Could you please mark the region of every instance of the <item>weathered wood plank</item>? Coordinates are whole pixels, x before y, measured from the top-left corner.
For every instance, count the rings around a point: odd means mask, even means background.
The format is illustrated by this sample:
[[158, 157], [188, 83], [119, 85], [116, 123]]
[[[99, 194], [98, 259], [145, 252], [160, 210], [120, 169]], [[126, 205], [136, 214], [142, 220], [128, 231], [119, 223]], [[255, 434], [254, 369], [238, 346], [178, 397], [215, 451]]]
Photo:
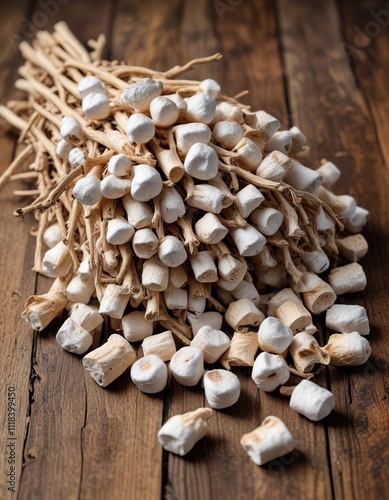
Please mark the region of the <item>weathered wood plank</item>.
[[[368, 289], [363, 293], [347, 297], [341, 301], [361, 304], [367, 308], [371, 323], [372, 358], [366, 366], [349, 369], [330, 369], [330, 384], [336, 398], [336, 411], [329, 417], [329, 445], [335, 498], [376, 498], [388, 496], [389, 485], [385, 473], [389, 461], [385, 445], [388, 441], [387, 419], [388, 415], [387, 395], [389, 350], [386, 340], [388, 297], [384, 274], [381, 265], [387, 258], [389, 247], [387, 230], [389, 212], [385, 174], [386, 167], [379, 149], [372, 119], [366, 105], [368, 94], [372, 95], [370, 77], [374, 72], [372, 67], [363, 69], [360, 76], [361, 93], [344, 52], [338, 15], [334, 2], [294, 2], [292, 10], [288, 1], [279, 0], [281, 36], [285, 52], [286, 71], [292, 112], [297, 124], [306, 132], [312, 159], [318, 166], [321, 156], [333, 161], [342, 169], [343, 176], [336, 187], [337, 193], [348, 192], [357, 198], [358, 203], [372, 212], [364, 233], [370, 244], [370, 252], [363, 262], [368, 279]], [[352, 33], [354, 22], [347, 21], [345, 31]], [[348, 8], [351, 12], [355, 5], [350, 3]], [[368, 19], [365, 14], [363, 23]]]
[[[84, 372], [80, 358], [64, 351], [55, 341], [55, 334], [60, 324], [59, 320], [52, 323], [46, 330], [37, 336], [34, 371], [37, 378], [33, 388], [33, 402], [31, 406], [30, 424], [25, 447], [25, 466], [20, 485], [20, 499], [78, 499], [81, 490], [83, 477], [83, 436], [88, 404], [84, 379]], [[76, 10], [74, 4], [58, 5], [54, 15], [47, 15], [47, 24], [40, 28], [51, 29], [53, 24], [61, 20], [66, 21], [84, 44], [90, 38], [96, 38], [100, 32], [108, 33], [110, 27], [111, 5], [102, 0], [79, 3]], [[37, 284], [37, 293], [46, 293], [52, 281], [39, 276]], [[33, 15], [33, 19], [42, 7], [37, 3]], [[100, 479], [103, 483], [106, 479], [102, 474]]]
[[[5, 187], [0, 194], [0, 273], [1, 277], [0, 300], [2, 311], [0, 318], [1, 349], [0, 354], [0, 374], [3, 387], [0, 406], [0, 418], [3, 426], [0, 435], [0, 497], [4, 499], [14, 498], [19, 486], [23, 462], [23, 445], [28, 419], [31, 358], [33, 339], [29, 328], [19, 316], [28, 295], [34, 292], [35, 276], [31, 273], [33, 240], [29, 235], [31, 220], [16, 222], [12, 213], [18, 200], [12, 195], [14, 188], [20, 188], [20, 184], [15, 183]], [[29, 12], [29, 2], [25, 0], [17, 0], [11, 4], [3, 2], [0, 6], [0, 15], [3, 27], [0, 34], [0, 99], [2, 103], [17, 96], [10, 86], [16, 75], [15, 63], [21, 61], [12, 42], [19, 37], [25, 18]], [[15, 135], [11, 134], [7, 125], [1, 122], [0, 145], [2, 153], [0, 163], [1, 174], [12, 160], [15, 150]]]

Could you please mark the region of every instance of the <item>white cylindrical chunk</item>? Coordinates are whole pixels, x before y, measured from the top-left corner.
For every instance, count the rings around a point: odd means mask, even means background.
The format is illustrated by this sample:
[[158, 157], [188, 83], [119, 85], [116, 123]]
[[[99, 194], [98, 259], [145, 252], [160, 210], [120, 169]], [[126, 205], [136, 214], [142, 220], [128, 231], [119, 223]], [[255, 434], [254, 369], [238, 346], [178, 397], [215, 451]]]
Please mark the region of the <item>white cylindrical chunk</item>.
[[136, 342], [141, 341], [153, 334], [153, 329], [154, 325], [152, 321], [146, 320], [144, 316], [144, 312], [140, 311], [134, 311], [122, 317], [122, 327], [124, 336], [128, 342]]
[[228, 370], [230, 370], [232, 366], [254, 366], [254, 358], [258, 349], [257, 333], [251, 331], [243, 332], [238, 331], [234, 333], [229, 347], [220, 360], [221, 365]]
[[258, 291], [254, 284], [248, 281], [242, 280], [231, 292], [233, 296], [236, 300], [243, 299], [247, 299], [251, 300], [256, 307], [259, 307], [260, 299]]
[[150, 114], [155, 126], [164, 128], [166, 127], [170, 127], [175, 124], [178, 119], [179, 115], [179, 110], [176, 104], [172, 100], [165, 96], [158, 96], [151, 101], [150, 106]]
[[281, 125], [279, 120], [265, 111], [260, 110], [250, 115], [246, 116], [246, 122], [251, 126], [259, 130], [265, 141], [268, 141], [277, 131]]
[[328, 416], [335, 406], [335, 401], [334, 396], [331, 392], [308, 380], [303, 380], [295, 387], [290, 400], [290, 405], [291, 409], [299, 413], [313, 421], [318, 421]]
[[156, 235], [150, 228], [138, 229], [140, 230], [135, 231], [132, 241], [132, 247], [134, 252], [137, 257], [144, 259], [149, 259], [157, 252], [159, 243], [158, 237]]
[[297, 153], [305, 149], [307, 144], [306, 138], [304, 134], [302, 132], [297, 126], [293, 126], [289, 130], [292, 136], [292, 147], [290, 152], [293, 154]]
[[221, 121], [233, 121], [241, 125], [244, 121], [243, 111], [239, 106], [229, 103], [225, 101], [217, 102], [214, 118], [212, 124]]
[[369, 211], [361, 207], [357, 206], [356, 206], [354, 211], [352, 215], [349, 216], [349, 220], [347, 225], [347, 229], [352, 233], [359, 232], [364, 225], [366, 224], [367, 218], [369, 214]]
[[68, 115], [70, 116], [65, 116], [61, 119], [60, 132], [62, 139], [68, 142], [72, 143], [78, 140], [84, 140], [84, 133], [80, 123], [74, 116]]
[[204, 372], [204, 362], [202, 350], [196, 347], [186, 346], [178, 350], [173, 356], [170, 362], [170, 369], [174, 378], [182, 385], [191, 387], [196, 385], [202, 377]]
[[359, 334], [359, 333], [355, 331], [350, 333], [344, 333], [334, 334], [329, 337], [328, 342], [325, 348], [329, 353], [331, 358], [330, 365], [335, 366], [358, 366], [363, 364], [367, 361], [371, 354], [371, 347], [367, 339]]
[[330, 265], [329, 257], [322, 251], [310, 251], [312, 252], [305, 251], [302, 258], [302, 262], [309, 272], [317, 274], [320, 274], [328, 269]]
[[45, 244], [48, 248], [52, 248], [59, 243], [62, 239], [62, 231], [60, 226], [58, 223], [54, 223], [47, 227], [43, 235], [43, 240]]
[[171, 310], [186, 310], [188, 306], [188, 291], [181, 288], [177, 288], [169, 286], [163, 293], [166, 305], [167, 308]]
[[186, 99], [187, 107], [185, 117], [188, 122], [197, 122], [207, 124], [211, 123], [214, 118], [215, 114], [216, 106], [216, 101], [206, 93], [198, 93]]
[[340, 217], [344, 219], [350, 219], [355, 212], [357, 206], [355, 198], [349, 195], [336, 195], [322, 186], [320, 186], [317, 194], [320, 199], [329, 205], [336, 214]]
[[307, 373], [312, 372], [316, 364], [328, 365], [330, 362], [330, 356], [325, 348], [320, 347], [316, 339], [309, 333], [304, 331], [296, 334], [293, 339], [291, 345], [288, 347], [295, 366], [298, 371], [302, 373]]
[[221, 330], [223, 320], [223, 316], [219, 312], [215, 311], [208, 311], [198, 316], [187, 312], [187, 319], [192, 329], [193, 337], [195, 337], [202, 326], [208, 325], [212, 327], [217, 330]]
[[326, 327], [337, 332], [350, 333], [355, 331], [363, 335], [368, 335], [370, 330], [369, 326], [369, 322], [366, 310], [364, 307], [357, 305], [350, 305], [336, 304], [327, 310], [326, 315]]
[[130, 142], [133, 143], [144, 144], [150, 141], [154, 137], [155, 133], [155, 127], [154, 123], [150, 118], [145, 115], [141, 113], [134, 113], [129, 118], [126, 131]]
[[293, 332], [278, 319], [273, 317], [267, 317], [260, 325], [258, 333], [258, 341], [260, 349], [269, 353], [276, 354], [281, 354], [288, 349], [293, 339]]
[[85, 304], [88, 304], [95, 290], [94, 278], [91, 275], [88, 280], [83, 279], [80, 274], [76, 274], [71, 280], [67, 286], [66, 291], [66, 295], [69, 301], [73, 302], [77, 302]]
[[108, 171], [109, 173], [119, 177], [125, 176], [131, 174], [132, 162], [128, 156], [124, 154], [116, 154], [109, 159], [108, 166]]
[[144, 287], [152, 291], [163, 291], [167, 288], [168, 284], [169, 276], [169, 269], [157, 256], [153, 256], [153, 257], [145, 261], [143, 265], [142, 277], [141, 280]]
[[335, 242], [340, 254], [346, 258], [350, 262], [356, 262], [360, 260], [367, 253], [368, 249], [368, 244], [366, 240], [362, 234], [353, 234], [342, 238], [336, 239]]
[[207, 434], [208, 430], [207, 420], [212, 416], [212, 410], [209, 408], [200, 408], [194, 411], [171, 417], [162, 427], [158, 433], [158, 440], [165, 450], [183, 457], [192, 449], [195, 444]]
[[255, 306], [250, 299], [244, 298], [236, 301], [230, 304], [225, 314], [225, 319], [230, 326], [235, 330], [237, 330], [241, 327], [248, 326], [258, 327], [264, 319], [264, 314], [260, 311]]
[[175, 222], [180, 218], [184, 216], [186, 212], [186, 208], [183, 200], [181, 196], [178, 192], [174, 187], [170, 187], [164, 186], [161, 193], [160, 200], [161, 216], [164, 222], [168, 224]]
[[324, 211], [323, 207], [320, 207], [319, 212], [317, 218], [317, 227], [318, 231], [325, 231], [334, 229], [334, 223], [331, 217]]
[[171, 235], [167, 235], [161, 242], [158, 248], [158, 257], [166, 266], [171, 267], [177, 267], [184, 263], [187, 259], [187, 253], [184, 246], [180, 240], [176, 237]]
[[282, 420], [274, 416], [267, 416], [260, 426], [253, 431], [242, 436], [240, 443], [251, 459], [257, 465], [262, 465], [267, 463], [291, 452], [294, 448], [294, 442], [293, 437], [289, 430]]
[[99, 314], [106, 314], [113, 318], [120, 319], [122, 318], [126, 307], [129, 301], [130, 296], [121, 286], [114, 284], [108, 284], [104, 291], [102, 299], [100, 303]]
[[238, 377], [230, 371], [222, 369], [214, 369], [216, 370], [207, 371], [204, 376], [203, 381], [205, 394], [208, 404], [215, 409], [222, 409], [227, 408], [235, 404], [238, 400], [240, 395], [241, 387]]
[[186, 124], [180, 125], [174, 128], [175, 135], [177, 146], [180, 152], [187, 153], [193, 144], [197, 143], [202, 143], [207, 144], [210, 142], [212, 134], [210, 128], [206, 124], [200, 123], [190, 123]]
[[241, 260], [237, 259], [230, 254], [223, 254], [218, 259], [218, 273], [221, 279], [228, 281], [239, 284], [243, 279], [247, 271], [247, 262], [243, 259]]
[[136, 229], [140, 229], [151, 226], [153, 216], [153, 212], [151, 208], [147, 203], [136, 200], [130, 195], [126, 195], [122, 200], [123, 206], [126, 211], [127, 215], [127, 219], [129, 223]]
[[230, 339], [225, 333], [220, 330], [215, 329], [209, 325], [205, 325], [200, 328], [191, 342], [191, 346], [200, 348], [203, 352], [204, 360], [207, 363], [215, 363], [230, 346]]
[[188, 301], [187, 310], [197, 316], [199, 316], [205, 311], [206, 305], [206, 298], [204, 297], [195, 298], [189, 294], [188, 299]]
[[69, 163], [72, 167], [76, 167], [80, 164], [83, 164], [85, 160], [85, 154], [83, 150], [77, 147], [76, 148], [72, 148], [69, 153], [68, 158]]
[[253, 224], [263, 235], [270, 236], [274, 235], [278, 231], [281, 226], [283, 222], [283, 214], [279, 211], [273, 208], [269, 207], [265, 207], [263, 208], [257, 208], [250, 214], [249, 219]]
[[139, 359], [131, 366], [131, 379], [138, 389], [147, 394], [154, 394], [163, 390], [167, 384], [168, 374], [168, 370], [164, 361], [157, 355], [153, 354], [146, 356]]
[[227, 281], [221, 278], [219, 278], [216, 283], [219, 288], [226, 291], [231, 292], [237, 287], [239, 283], [235, 282]]
[[283, 131], [278, 131], [274, 133], [266, 143], [265, 150], [268, 151], [272, 151], [276, 150], [281, 152], [287, 155], [291, 151], [292, 145], [292, 135], [290, 131], [285, 130]]
[[195, 254], [190, 256], [190, 264], [194, 275], [196, 280], [201, 283], [212, 283], [218, 281], [217, 269], [215, 263], [211, 254], [209, 251], [200, 251]]
[[215, 214], [207, 213], [196, 222], [194, 227], [196, 235], [201, 243], [212, 244], [218, 243], [223, 240], [229, 231], [220, 221]]
[[180, 288], [184, 287], [188, 282], [188, 273], [187, 269], [185, 265], [180, 265], [175, 268], [171, 268], [169, 272], [169, 280], [171, 285], [175, 287]]
[[58, 331], [56, 335], [56, 339], [63, 349], [75, 354], [83, 354], [89, 349], [93, 342], [93, 338], [91, 334], [85, 329], [75, 322], [72, 318], [68, 318], [63, 324]]
[[222, 211], [223, 207], [223, 203], [225, 198], [225, 193], [220, 189], [214, 186], [206, 184], [197, 184], [194, 189], [192, 194], [187, 200], [187, 204], [191, 207], [197, 208], [204, 211], [213, 213], [218, 214]]
[[212, 131], [213, 141], [220, 145], [223, 148], [227, 150], [231, 150], [240, 142], [244, 135], [244, 130], [242, 126], [235, 122], [231, 121], [220, 121], [215, 124]]
[[119, 245], [124, 244], [130, 241], [134, 234], [135, 230], [128, 222], [124, 217], [119, 216], [109, 220], [107, 226], [107, 233], [106, 237], [108, 242], [114, 245]]
[[158, 96], [161, 95], [163, 87], [162, 83], [149, 78], [146, 78], [130, 85], [123, 90], [121, 97], [122, 101], [136, 110], [142, 112], [147, 111], [152, 100]]
[[275, 312], [275, 316], [282, 321], [283, 324], [291, 329], [294, 334], [298, 332], [302, 331], [312, 323], [312, 317], [310, 313], [304, 306], [301, 302], [299, 302], [292, 300], [287, 300], [280, 305]]
[[202, 143], [195, 143], [188, 152], [184, 162], [185, 171], [191, 176], [197, 179], [204, 180], [209, 180], [217, 176], [219, 159], [217, 154], [214, 149], [207, 145]]
[[78, 180], [73, 189], [72, 193], [75, 199], [81, 203], [81, 204], [91, 206], [99, 202], [102, 198], [101, 185], [100, 179], [96, 176], [91, 173]]
[[86, 96], [82, 101], [82, 108], [83, 112], [88, 119], [93, 120], [104, 120], [110, 116], [110, 102], [108, 98], [105, 94], [99, 93], [91, 93]]
[[322, 177], [322, 181], [321, 183], [324, 188], [329, 189], [337, 182], [340, 177], [341, 173], [339, 169], [331, 162], [327, 161], [320, 166], [317, 171]]
[[62, 138], [57, 144], [56, 149], [56, 155], [65, 161], [68, 160], [70, 151], [73, 149], [73, 145]]
[[257, 229], [250, 225], [249, 226], [234, 229], [230, 231], [231, 236], [238, 250], [240, 255], [244, 257], [248, 257], [258, 255], [263, 249], [266, 243], [266, 239]]
[[107, 94], [104, 86], [100, 79], [94, 76], [87, 76], [83, 78], [78, 82], [78, 91], [82, 100], [88, 95], [91, 94]]
[[84, 356], [82, 361], [84, 366], [98, 385], [105, 387], [117, 378], [135, 362], [136, 356], [135, 352], [129, 343], [121, 336], [117, 334], [112, 334], [105, 344]]
[[187, 108], [187, 105], [185, 99], [178, 93], [174, 93], [176, 94], [169, 94], [164, 97], [166, 97], [173, 101], [176, 105], [179, 111], [180, 116], [183, 116]]
[[234, 151], [239, 155], [239, 165], [246, 170], [253, 172], [256, 170], [262, 160], [262, 153], [258, 146], [250, 139], [245, 137], [234, 147]]
[[148, 165], [139, 164], [135, 166], [133, 170], [134, 174], [131, 186], [131, 196], [135, 199], [142, 202], [146, 202], [156, 197], [161, 193], [163, 185], [162, 179], [158, 171], [154, 168]]
[[252, 372], [252, 379], [259, 389], [268, 392], [274, 391], [277, 387], [286, 383], [290, 376], [290, 371], [284, 359], [281, 355], [268, 353], [269, 352], [261, 352], [255, 360]]
[[142, 348], [144, 356], [152, 354], [158, 355], [163, 361], [170, 361], [172, 357], [176, 352], [176, 348], [172, 333], [172, 332], [168, 330], [159, 334], [155, 334], [147, 337], [143, 340], [142, 344]]
[[361, 265], [355, 262], [344, 266], [335, 268], [331, 270], [328, 279], [329, 283], [337, 295], [341, 295], [347, 293], [359, 292], [365, 289], [367, 282], [366, 276]]
[[249, 184], [237, 192], [236, 197], [236, 204], [240, 213], [242, 217], [246, 219], [250, 215], [252, 211], [259, 207], [259, 206], [265, 199], [262, 193], [256, 187], [251, 184]]
[[72, 261], [69, 253], [68, 248], [61, 240], [53, 247], [47, 251], [45, 253], [41, 262], [49, 274], [50, 273], [52, 277], [59, 276], [66, 276], [70, 270], [72, 266]]
[[318, 192], [322, 178], [321, 174], [311, 169], [306, 167], [297, 161], [292, 159], [290, 166], [285, 176], [284, 181], [289, 184], [293, 187], [299, 190], [304, 191], [315, 194]]
[[200, 82], [199, 86], [201, 90], [210, 96], [215, 99], [219, 96], [221, 91], [221, 86], [214, 80], [209, 78]]
[[290, 166], [291, 162], [290, 158], [283, 153], [279, 151], [272, 151], [269, 155], [264, 158], [256, 170], [256, 175], [263, 178], [277, 182], [281, 181], [285, 176]]
[[108, 199], [117, 199], [122, 197], [126, 195], [130, 192], [131, 188], [131, 180], [127, 179], [123, 179], [116, 176], [117, 175], [110, 174], [105, 177], [101, 182], [101, 191], [104, 197]]
[[293, 285], [293, 287], [297, 292], [302, 294], [304, 304], [311, 314], [320, 314], [333, 305], [336, 299], [336, 294], [333, 288], [326, 282], [314, 273], [310, 272], [305, 272], [299, 282], [299, 283]]
[[83, 328], [89, 332], [91, 332], [97, 328], [102, 324], [104, 320], [103, 318], [94, 307], [81, 303], [75, 303], [71, 306], [70, 313], [70, 317], [78, 324]]

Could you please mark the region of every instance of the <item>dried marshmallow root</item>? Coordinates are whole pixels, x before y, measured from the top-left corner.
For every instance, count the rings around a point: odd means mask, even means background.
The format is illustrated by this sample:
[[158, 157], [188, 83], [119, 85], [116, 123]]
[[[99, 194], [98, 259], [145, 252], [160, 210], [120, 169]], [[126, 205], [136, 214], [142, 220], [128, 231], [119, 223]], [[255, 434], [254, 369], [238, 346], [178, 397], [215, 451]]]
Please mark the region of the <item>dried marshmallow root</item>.
[[146, 320], [143, 312], [139, 311], [134, 311], [129, 313], [122, 318], [122, 327], [124, 336], [128, 342], [137, 342], [145, 339], [153, 334], [153, 329], [154, 325], [152, 321]]
[[70, 317], [76, 323], [89, 332], [91, 332], [97, 328], [103, 323], [104, 319], [98, 312], [96, 308], [90, 306], [82, 303], [76, 303], [71, 305], [70, 312]]
[[252, 372], [252, 379], [259, 389], [269, 392], [274, 391], [278, 386], [286, 383], [290, 376], [290, 371], [283, 357], [279, 355], [263, 352], [256, 358]]
[[171, 331], [166, 331], [159, 334], [155, 334], [147, 337], [143, 340], [142, 344], [142, 348], [144, 356], [152, 354], [158, 355], [163, 361], [170, 361], [176, 352], [176, 348], [172, 333]]
[[329, 283], [336, 294], [341, 295], [347, 293], [358, 292], [364, 290], [367, 282], [365, 273], [361, 265], [355, 262], [350, 264], [332, 269], [328, 277]]
[[320, 347], [317, 341], [311, 334], [304, 332], [300, 332], [294, 336], [293, 340], [289, 348], [289, 351], [292, 357], [295, 366], [298, 371], [302, 373], [310, 373], [316, 364], [328, 365], [330, 362], [330, 355], [326, 349]]
[[258, 350], [258, 343], [257, 334], [254, 332], [241, 332], [235, 332], [231, 340], [230, 346], [220, 359], [222, 366], [228, 370], [230, 370], [232, 366], [254, 366], [254, 359], [255, 355]]
[[219, 369], [214, 369], [216, 370], [207, 371], [204, 376], [203, 381], [205, 394], [208, 404], [215, 409], [223, 409], [234, 405], [239, 399], [241, 387], [238, 377], [230, 371]]
[[329, 353], [331, 358], [330, 365], [335, 366], [358, 366], [365, 363], [371, 355], [371, 347], [367, 339], [359, 334], [358, 332], [354, 331], [355, 332], [334, 334], [329, 337], [328, 342], [325, 348]]
[[281, 354], [288, 349], [293, 339], [293, 332], [279, 320], [273, 317], [268, 317], [262, 322], [258, 331], [258, 340], [259, 348], [263, 351], [274, 354]]
[[85, 356], [82, 361], [84, 366], [98, 385], [105, 387], [117, 378], [135, 362], [136, 356], [135, 352], [129, 343], [121, 336], [117, 334], [113, 334], [108, 338], [107, 342], [100, 347], [92, 351]]
[[93, 338], [91, 334], [84, 328], [78, 324], [71, 318], [69, 317], [63, 324], [58, 331], [56, 335], [56, 339], [59, 344], [66, 350], [75, 354], [82, 354], [86, 352], [91, 346], [93, 342]]
[[205, 325], [200, 328], [191, 342], [191, 346], [200, 348], [203, 352], [204, 360], [207, 363], [215, 363], [230, 346], [230, 339], [225, 333], [220, 330], [215, 329], [209, 325]]
[[158, 440], [165, 450], [178, 455], [183, 456], [187, 454], [199, 440], [203, 438], [208, 433], [208, 426], [207, 421], [212, 417], [212, 410], [209, 408], [199, 408], [197, 410], [180, 415], [172, 416], [162, 427], [158, 433]]
[[336, 304], [327, 310], [326, 315], [326, 327], [332, 330], [345, 333], [357, 332], [363, 335], [368, 335], [370, 330], [366, 309], [364, 307], [357, 305], [350, 305]]
[[291, 409], [303, 415], [313, 421], [318, 421], [328, 416], [335, 406], [335, 402], [334, 395], [329, 391], [308, 380], [302, 380], [294, 389], [290, 401], [290, 405]]
[[168, 370], [166, 365], [158, 355], [150, 354], [137, 360], [131, 367], [131, 379], [138, 389], [147, 394], [153, 394], [162, 391], [166, 386], [168, 378]]
[[180, 349], [172, 356], [170, 364], [170, 369], [173, 376], [181, 385], [192, 387], [198, 383], [202, 377], [204, 372], [204, 359], [202, 350], [196, 347], [186, 346]]
[[255, 307], [251, 300], [245, 298], [236, 301], [230, 304], [225, 314], [225, 318], [227, 322], [234, 330], [238, 330], [242, 327], [250, 326], [257, 327], [261, 324], [264, 319], [264, 314]]
[[294, 440], [289, 430], [282, 420], [274, 416], [268, 416], [262, 423], [262, 424], [253, 431], [242, 436], [240, 443], [252, 460], [257, 465], [262, 465], [291, 452], [294, 448]]

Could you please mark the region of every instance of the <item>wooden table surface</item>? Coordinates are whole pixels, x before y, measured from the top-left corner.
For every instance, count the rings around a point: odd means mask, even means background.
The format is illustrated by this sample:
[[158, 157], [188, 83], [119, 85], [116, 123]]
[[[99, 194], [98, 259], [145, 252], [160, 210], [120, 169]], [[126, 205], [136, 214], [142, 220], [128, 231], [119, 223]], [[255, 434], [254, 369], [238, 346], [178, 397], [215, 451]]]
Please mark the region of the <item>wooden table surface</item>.
[[[61, 350], [54, 338], [55, 325], [37, 335], [19, 318], [25, 299], [31, 294], [47, 291], [48, 281], [32, 274], [34, 240], [29, 233], [34, 220], [14, 220], [12, 213], [19, 201], [12, 194], [15, 184], [1, 193], [0, 238], [1, 421], [0, 444], [0, 497], [28, 500], [87, 499], [166, 499], [173, 500], [294, 498], [305, 499], [389, 499], [389, 463], [388, 402], [389, 396], [388, 283], [389, 86], [389, 5], [385, 1], [281, 0], [198, 0], [194, 1], [122, 0], [116, 1], [14, 0], [0, 3], [1, 42], [0, 61], [0, 94], [2, 103], [16, 95], [12, 88], [21, 60], [14, 47], [23, 38], [30, 40], [37, 29], [50, 29], [57, 20], [65, 20], [83, 43], [102, 32], [108, 35], [107, 57], [163, 70], [196, 57], [222, 52], [222, 61], [199, 67], [190, 73], [190, 78], [214, 77], [231, 96], [247, 88], [251, 93], [245, 101], [280, 118], [284, 126], [298, 125], [306, 134], [310, 148], [308, 164], [317, 167], [322, 157], [335, 162], [343, 172], [335, 192], [351, 194], [372, 213], [364, 232], [371, 249], [363, 261], [369, 284], [365, 292], [341, 300], [366, 306], [370, 319], [373, 354], [365, 367], [323, 370], [317, 382], [333, 390], [337, 407], [326, 420], [316, 424], [292, 412], [283, 396], [258, 392], [250, 379], [250, 370], [235, 369], [243, 385], [240, 403], [228, 410], [216, 412], [210, 424], [210, 434], [183, 459], [163, 452], [155, 436], [166, 418], [205, 405], [201, 389], [185, 389], [172, 381], [162, 395], [145, 396], [131, 384], [128, 372], [105, 390], [96, 385], [77, 357]], [[239, 444], [241, 435], [255, 428], [269, 413], [283, 418], [295, 437], [296, 452], [263, 468], [253, 465]], [[16, 138], [2, 122], [0, 142], [0, 169], [10, 164], [16, 147]], [[15, 441], [7, 440], [7, 386], [15, 389], [16, 415]], [[8, 460], [13, 443], [17, 494], [7, 491]]]

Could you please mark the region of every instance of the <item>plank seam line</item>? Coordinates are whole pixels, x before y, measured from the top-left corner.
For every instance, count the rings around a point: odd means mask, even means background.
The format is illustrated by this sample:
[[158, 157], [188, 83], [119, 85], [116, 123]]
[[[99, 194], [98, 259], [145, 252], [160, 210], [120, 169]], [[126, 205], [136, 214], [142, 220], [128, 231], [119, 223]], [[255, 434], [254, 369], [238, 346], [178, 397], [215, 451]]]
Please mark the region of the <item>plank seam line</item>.
[[85, 405], [84, 420], [83, 424], [81, 428], [80, 437], [81, 438], [80, 443], [81, 466], [80, 467], [80, 477], [79, 484], [78, 499], [81, 499], [81, 494], [84, 475], [84, 434], [87, 423], [88, 411], [88, 395], [87, 390], [84, 373], [83, 374], [83, 379], [85, 399]]

